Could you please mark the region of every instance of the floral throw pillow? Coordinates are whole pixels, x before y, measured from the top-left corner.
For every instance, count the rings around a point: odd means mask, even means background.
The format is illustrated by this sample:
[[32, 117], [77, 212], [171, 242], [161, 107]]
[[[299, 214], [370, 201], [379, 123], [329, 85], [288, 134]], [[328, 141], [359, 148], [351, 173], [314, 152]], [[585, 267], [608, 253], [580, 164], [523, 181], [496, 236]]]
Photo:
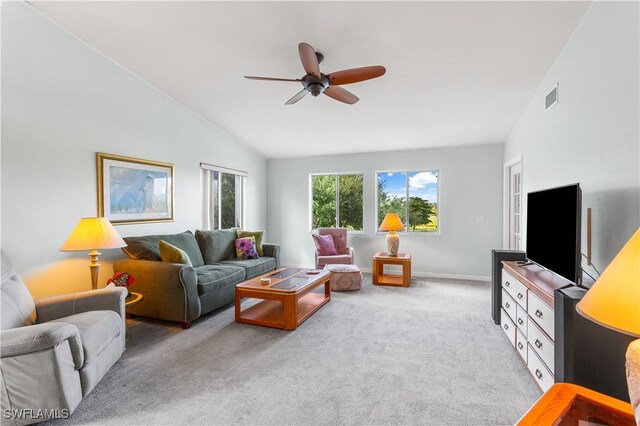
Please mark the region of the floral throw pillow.
[[258, 259], [259, 256], [256, 250], [255, 239], [254, 237], [246, 237], [242, 238], [235, 239], [235, 243], [237, 258], [245, 260], [248, 259]]

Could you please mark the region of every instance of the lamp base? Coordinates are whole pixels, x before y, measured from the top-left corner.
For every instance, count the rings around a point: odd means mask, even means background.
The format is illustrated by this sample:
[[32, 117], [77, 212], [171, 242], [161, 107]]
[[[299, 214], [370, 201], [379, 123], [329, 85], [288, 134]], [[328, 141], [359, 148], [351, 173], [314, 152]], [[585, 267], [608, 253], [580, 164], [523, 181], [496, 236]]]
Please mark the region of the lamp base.
[[399, 235], [397, 235], [395, 231], [389, 231], [389, 232], [386, 237], [387, 251], [388, 255], [391, 256], [396, 256], [398, 255], [399, 243]]
[[92, 250], [88, 255], [90, 256], [90, 266], [89, 264], [90, 269], [92, 286], [92, 291], [97, 289], [99, 269], [100, 266], [98, 262], [98, 258], [101, 253], [96, 250]]

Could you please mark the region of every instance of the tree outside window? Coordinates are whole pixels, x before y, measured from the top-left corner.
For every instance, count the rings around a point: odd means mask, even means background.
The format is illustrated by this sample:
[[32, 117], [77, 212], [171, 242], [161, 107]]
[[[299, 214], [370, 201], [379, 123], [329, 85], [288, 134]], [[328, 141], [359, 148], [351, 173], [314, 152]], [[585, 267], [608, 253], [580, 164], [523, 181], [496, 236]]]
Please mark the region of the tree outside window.
[[401, 171], [397, 172], [377, 172], [378, 198], [378, 227], [387, 213], [394, 212], [398, 214], [405, 225], [407, 232], [416, 232], [435, 233], [439, 232], [438, 219], [438, 205], [439, 193], [438, 170], [410, 172]]
[[311, 189], [312, 193], [311, 202], [312, 217], [311, 222], [312, 230], [321, 227], [342, 227], [352, 230], [363, 230], [363, 174], [331, 174], [329, 175], [311, 175]]
[[237, 174], [232, 172], [228, 169], [223, 169], [217, 170], [215, 166], [203, 165], [204, 187], [204, 229], [213, 229], [242, 228], [244, 217], [244, 188], [246, 176], [245, 172], [238, 171]]

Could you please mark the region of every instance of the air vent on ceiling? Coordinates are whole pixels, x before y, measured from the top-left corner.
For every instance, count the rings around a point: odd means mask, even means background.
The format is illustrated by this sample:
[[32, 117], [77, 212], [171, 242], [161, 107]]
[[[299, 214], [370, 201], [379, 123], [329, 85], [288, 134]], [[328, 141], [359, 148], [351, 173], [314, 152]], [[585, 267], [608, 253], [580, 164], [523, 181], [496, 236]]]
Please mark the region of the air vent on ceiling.
[[546, 95], [545, 100], [545, 110], [549, 109], [552, 106], [558, 103], [558, 88], [559, 84], [557, 83], [553, 90]]

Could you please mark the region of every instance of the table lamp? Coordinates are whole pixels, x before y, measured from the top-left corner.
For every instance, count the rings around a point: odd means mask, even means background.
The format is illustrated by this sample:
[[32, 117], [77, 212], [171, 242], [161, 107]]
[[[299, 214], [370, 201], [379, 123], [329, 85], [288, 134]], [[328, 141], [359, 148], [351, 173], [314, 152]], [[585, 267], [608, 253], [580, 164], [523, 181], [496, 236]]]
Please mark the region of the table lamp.
[[404, 226], [400, 218], [397, 213], [387, 213], [384, 219], [379, 228], [379, 231], [388, 232], [386, 238], [387, 248], [387, 252], [389, 256], [398, 256], [399, 241], [399, 237], [396, 233], [396, 231], [404, 231]]
[[[577, 305], [576, 309], [581, 315], [594, 322], [610, 329], [635, 337], [640, 337], [640, 227], [632, 236]], [[640, 378], [638, 374], [640, 367], [640, 339], [632, 342], [627, 351], [627, 376], [631, 401], [636, 407], [636, 421], [640, 422], [638, 415], [640, 394]]]
[[98, 273], [99, 269], [98, 258], [100, 254], [97, 250], [102, 249], [111, 249], [124, 247], [127, 245], [107, 219], [103, 217], [95, 218], [82, 218], [62, 246], [60, 251], [85, 251], [89, 250], [92, 289], [97, 289]]

